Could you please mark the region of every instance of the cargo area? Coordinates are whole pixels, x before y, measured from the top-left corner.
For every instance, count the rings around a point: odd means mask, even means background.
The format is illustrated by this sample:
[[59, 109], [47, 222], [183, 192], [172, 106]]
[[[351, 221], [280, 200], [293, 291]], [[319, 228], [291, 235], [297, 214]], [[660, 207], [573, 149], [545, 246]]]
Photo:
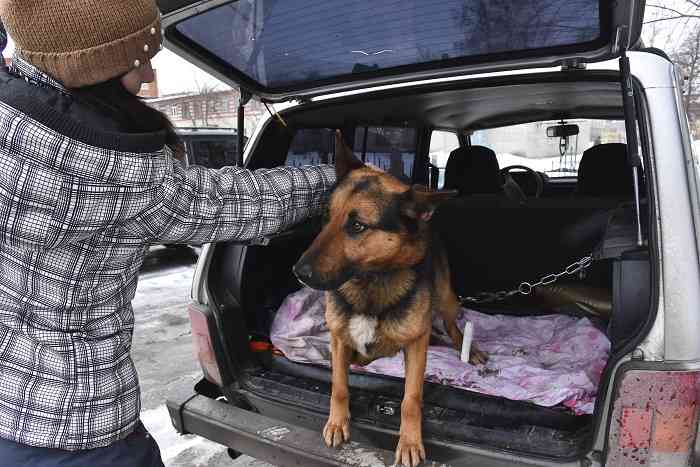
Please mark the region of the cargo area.
[[[446, 245], [454, 290], [466, 300], [464, 319], [476, 319], [474, 341], [478, 342], [492, 323], [500, 322], [497, 337], [505, 345], [490, 340], [498, 368], [484, 366], [460, 383], [437, 372], [425, 382], [423, 425], [426, 447], [444, 442], [465, 443], [552, 459], [576, 459], [589, 448], [600, 413], [595, 403], [597, 390], [581, 390], [574, 398], [578, 374], [604, 394], [611, 362], [642, 338], [652, 317], [654, 259], [649, 255], [649, 204], [644, 174], [640, 174], [640, 225], [636, 218], [633, 180], [626, 160], [619, 84], [610, 76], [580, 74], [580, 82], [549, 82], [542, 75], [528, 82], [464, 89], [451, 86], [403, 95], [386, 93], [329, 104], [307, 104], [303, 110], [283, 112], [284, 124], [274, 119], [268, 124], [248, 160], [248, 168], [333, 162], [332, 133], [337, 127], [350, 136], [356, 155], [410, 183], [458, 190], [460, 195], [441, 206], [431, 223]], [[207, 293], [219, 323], [232, 378], [223, 395], [240, 407], [301, 426], [320, 430], [328, 411], [331, 384], [321, 318], [322, 298], [301, 287], [291, 268], [322, 228], [316, 217], [284, 233], [253, 244], [218, 244], [209, 269]], [[399, 428], [403, 382], [397, 365], [380, 363], [372, 370], [354, 368], [350, 377], [352, 424], [359, 437], [386, 449], [393, 449], [393, 435]], [[545, 125], [532, 131], [532, 124], [578, 123], [581, 133], [567, 142], [565, 154], [548, 159], [505, 149], [509, 141], [545, 132]], [[524, 361], [540, 377], [559, 368], [573, 388], [556, 400], [557, 381], [539, 381], [541, 397], [523, 394], [519, 387], [503, 390], [484, 384]], [[459, 364], [459, 352], [441, 343], [436, 329], [435, 355], [445, 357], [444, 368]], [[546, 283], [529, 294], [513, 293], [505, 300], [483, 300], [501, 291], [517, 290], [523, 282], [533, 283]], [[524, 170], [501, 171], [506, 166], [529, 159], [540, 161], [532, 166], [541, 183]], [[514, 341], [540, 329], [549, 333], [520, 346]], [[547, 152], [561, 142], [556, 137], [532, 148]], [[551, 106], [523, 115], [523, 111], [544, 98]], [[437, 142], [453, 132], [455, 147]], [[513, 181], [520, 186], [514, 197], [507, 185]], [[593, 355], [587, 360], [573, 361], [576, 353]], [[287, 313], [296, 296], [291, 316], [280, 317], [280, 309]], [[569, 360], [550, 360], [569, 351]], [[287, 342], [287, 352], [274, 343]], [[560, 349], [566, 343], [583, 347]], [[490, 151], [498, 155], [495, 168]]]

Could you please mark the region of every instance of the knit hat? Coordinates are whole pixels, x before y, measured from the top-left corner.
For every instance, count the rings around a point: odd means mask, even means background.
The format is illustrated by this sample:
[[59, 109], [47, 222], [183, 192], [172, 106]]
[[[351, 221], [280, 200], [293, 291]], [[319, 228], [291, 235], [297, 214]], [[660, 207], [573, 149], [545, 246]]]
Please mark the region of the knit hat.
[[154, 0], [0, 0], [0, 18], [15, 43], [17, 54], [67, 87], [74, 88], [100, 83], [125, 74], [152, 58], [161, 48], [160, 13]]

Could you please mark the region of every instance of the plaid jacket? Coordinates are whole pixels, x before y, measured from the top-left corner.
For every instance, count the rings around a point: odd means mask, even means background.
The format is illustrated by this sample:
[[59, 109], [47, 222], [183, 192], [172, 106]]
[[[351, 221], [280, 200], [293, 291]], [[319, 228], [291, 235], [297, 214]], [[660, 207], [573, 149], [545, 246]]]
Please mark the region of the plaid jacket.
[[[277, 232], [319, 211], [335, 178], [330, 166], [252, 171], [234, 167], [215, 170], [198, 167], [183, 168], [164, 145], [162, 133], [148, 136], [101, 133], [73, 123], [51, 109], [14, 97], [22, 93], [0, 93], [0, 437], [31, 445], [72, 450], [99, 448], [127, 436], [134, 428], [140, 409], [138, 380], [130, 352], [134, 319], [131, 304], [144, 255], [150, 242], [208, 242], [231, 239], [246, 240]], [[20, 85], [70, 95], [61, 85], [16, 57], [12, 72], [28, 82]]]

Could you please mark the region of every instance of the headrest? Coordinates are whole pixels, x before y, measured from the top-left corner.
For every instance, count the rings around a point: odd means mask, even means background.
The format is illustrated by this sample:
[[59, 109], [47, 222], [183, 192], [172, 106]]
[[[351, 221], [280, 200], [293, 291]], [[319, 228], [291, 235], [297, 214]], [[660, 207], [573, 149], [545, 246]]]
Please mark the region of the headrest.
[[460, 195], [485, 194], [501, 193], [503, 184], [499, 166], [495, 153], [491, 149], [478, 145], [476, 146], [461, 147], [451, 152], [447, 162], [445, 172], [444, 189], [457, 189]]
[[621, 197], [634, 196], [634, 184], [632, 172], [632, 168], [628, 163], [627, 157], [626, 144], [620, 143], [609, 143], [594, 146], [586, 150], [583, 154], [579, 166], [576, 193], [580, 196], [607, 197]]

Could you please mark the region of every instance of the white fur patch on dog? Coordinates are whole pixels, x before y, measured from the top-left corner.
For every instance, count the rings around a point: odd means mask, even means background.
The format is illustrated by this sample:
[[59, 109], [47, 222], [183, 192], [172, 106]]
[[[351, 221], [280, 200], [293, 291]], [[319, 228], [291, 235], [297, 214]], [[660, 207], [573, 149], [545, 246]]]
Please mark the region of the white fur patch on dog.
[[349, 334], [355, 345], [358, 352], [367, 357], [367, 346], [374, 342], [378, 321], [376, 317], [370, 317], [362, 315], [356, 315], [351, 318], [349, 322], [348, 329]]

